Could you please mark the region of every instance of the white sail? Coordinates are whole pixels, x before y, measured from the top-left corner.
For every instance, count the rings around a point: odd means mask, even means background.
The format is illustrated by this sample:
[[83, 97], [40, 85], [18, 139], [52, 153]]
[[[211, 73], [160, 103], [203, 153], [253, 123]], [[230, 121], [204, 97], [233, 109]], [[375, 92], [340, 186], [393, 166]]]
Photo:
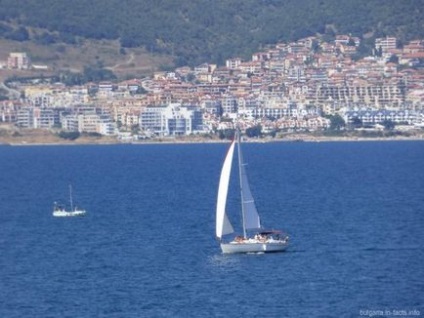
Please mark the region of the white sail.
[[239, 143], [238, 147], [239, 165], [240, 180], [241, 194], [241, 199], [242, 209], [243, 215], [244, 229], [257, 229], [261, 228], [260, 219], [250, 188], [246, 171], [245, 167], [246, 165], [244, 162], [242, 152], [240, 145], [240, 136], [237, 137]]
[[224, 162], [221, 173], [218, 191], [217, 201], [216, 216], [216, 236], [221, 239], [223, 235], [229, 234], [235, 232], [226, 214], [226, 204], [230, 177], [235, 143], [235, 139], [231, 144]]
[[250, 188], [245, 168], [245, 164], [242, 164], [241, 168], [241, 186], [242, 200], [244, 215], [244, 219], [245, 229], [257, 229], [261, 228], [260, 219]]

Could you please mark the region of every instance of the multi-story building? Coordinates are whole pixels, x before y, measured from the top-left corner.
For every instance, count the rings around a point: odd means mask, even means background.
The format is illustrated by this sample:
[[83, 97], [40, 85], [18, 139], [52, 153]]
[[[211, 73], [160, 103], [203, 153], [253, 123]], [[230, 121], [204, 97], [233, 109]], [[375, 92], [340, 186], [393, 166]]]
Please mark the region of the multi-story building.
[[24, 107], [20, 109], [19, 109], [17, 113], [17, 120], [16, 125], [23, 128], [33, 128], [34, 116], [33, 111], [33, 107]]
[[217, 66], [218, 65], [212, 64], [204, 63], [200, 65], [199, 65], [194, 68], [194, 72], [197, 77], [198, 74], [207, 73], [213, 73]]
[[30, 60], [26, 53], [24, 52], [12, 52], [11, 54], [10, 52], [7, 62], [7, 67], [10, 69], [29, 69], [30, 67]]
[[95, 133], [97, 132], [97, 125], [99, 121], [99, 115], [95, 114], [80, 114], [77, 116], [78, 122], [78, 131], [80, 132]]
[[17, 119], [17, 114], [18, 110], [22, 107], [21, 103], [16, 101], [11, 101], [8, 100], [4, 101], [0, 101], [0, 122], [16, 123]]
[[16, 122], [17, 126], [24, 128], [50, 128], [54, 126], [59, 123], [59, 114], [52, 109], [50, 109], [28, 106], [29, 107], [24, 107], [18, 110], [17, 115], [17, 120]]
[[226, 67], [229, 69], [233, 69], [231, 70], [238, 69], [242, 61], [241, 58], [232, 58], [234, 59], [230, 59], [226, 60]]
[[221, 105], [223, 113], [223, 114], [227, 114], [236, 113], [238, 108], [237, 98], [235, 96], [228, 94], [226, 95], [224, 95], [221, 100]]
[[167, 106], [157, 107], [147, 107], [142, 110], [140, 118], [140, 129], [157, 134], [161, 136], [172, 135], [185, 135], [198, 132], [203, 131], [203, 119], [201, 110], [196, 107], [186, 106], [182, 106], [178, 103], [172, 103]]
[[116, 124], [112, 121], [110, 116], [107, 114], [101, 114], [98, 121], [97, 128], [96, 132], [102, 135], [109, 136], [115, 135], [117, 131], [116, 126]]
[[164, 135], [166, 131], [166, 121], [165, 112], [166, 106], [162, 106], [156, 107], [150, 106], [143, 109], [140, 114], [140, 128], [145, 131], [147, 131], [161, 135]]
[[396, 38], [394, 37], [386, 37], [384, 38], [377, 38], [375, 41], [375, 48], [377, 51], [381, 50], [382, 54], [385, 54], [389, 52], [389, 50], [396, 49]]
[[221, 107], [221, 101], [216, 99], [209, 99], [211, 98], [202, 100], [200, 104], [202, 109], [204, 110], [204, 112], [212, 114], [220, 115], [221, 113], [222, 108]]
[[55, 113], [53, 109], [39, 108], [33, 108], [33, 128], [50, 128], [52, 127], [59, 122], [59, 118], [57, 113]]
[[346, 111], [344, 115], [346, 123], [352, 123], [354, 119], [359, 119], [363, 124], [367, 125], [371, 125], [380, 124], [387, 120], [389, 120], [395, 123], [407, 123], [411, 124], [415, 121], [417, 116], [415, 112], [410, 111], [406, 110], [400, 110], [396, 111], [392, 110], [382, 110], [364, 109], [366, 110], [350, 111]]
[[405, 89], [401, 84], [381, 83], [380, 85], [376, 84], [366, 83], [357, 85], [354, 84], [350, 85], [335, 86], [331, 85], [322, 85], [317, 87], [316, 94], [314, 102], [319, 105], [322, 105], [329, 101], [337, 101], [347, 106], [352, 104], [371, 105], [380, 108], [390, 106], [390, 107], [399, 106], [405, 102]]
[[80, 114], [77, 116], [78, 124], [78, 132], [94, 133], [98, 133], [102, 135], [112, 135], [116, 134], [116, 124], [112, 122], [111, 117], [107, 114], [94, 114]]
[[78, 131], [78, 115], [74, 114], [67, 113], [65, 114], [61, 114], [60, 120], [61, 122], [62, 129], [69, 131]]

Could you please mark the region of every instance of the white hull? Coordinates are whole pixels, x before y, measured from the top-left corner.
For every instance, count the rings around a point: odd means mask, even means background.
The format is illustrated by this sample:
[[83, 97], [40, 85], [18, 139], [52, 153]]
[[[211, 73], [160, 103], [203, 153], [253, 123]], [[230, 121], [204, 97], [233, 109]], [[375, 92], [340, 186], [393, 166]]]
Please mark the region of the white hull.
[[283, 251], [287, 248], [288, 244], [287, 242], [244, 242], [240, 243], [234, 242], [228, 243], [221, 243], [221, 248], [223, 253], [229, 254], [234, 253], [259, 253], [279, 252]]
[[69, 217], [80, 216], [84, 216], [86, 212], [85, 210], [77, 210], [69, 212], [67, 211], [60, 210], [58, 211], [54, 211], [53, 214], [54, 217]]

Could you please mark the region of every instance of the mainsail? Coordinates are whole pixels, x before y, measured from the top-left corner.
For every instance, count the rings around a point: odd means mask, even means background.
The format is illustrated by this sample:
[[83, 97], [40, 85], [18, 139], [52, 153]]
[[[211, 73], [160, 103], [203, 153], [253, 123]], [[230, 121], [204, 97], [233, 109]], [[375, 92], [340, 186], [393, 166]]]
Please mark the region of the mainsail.
[[238, 148], [239, 164], [240, 181], [242, 210], [243, 214], [244, 230], [249, 229], [257, 229], [261, 228], [260, 219], [250, 188], [245, 168], [246, 164], [243, 162], [243, 158], [239, 140]]
[[231, 144], [224, 162], [221, 173], [217, 199], [216, 220], [216, 235], [220, 240], [223, 235], [229, 234], [235, 232], [226, 214], [226, 204], [230, 177], [235, 144], [236, 140], [234, 140]]

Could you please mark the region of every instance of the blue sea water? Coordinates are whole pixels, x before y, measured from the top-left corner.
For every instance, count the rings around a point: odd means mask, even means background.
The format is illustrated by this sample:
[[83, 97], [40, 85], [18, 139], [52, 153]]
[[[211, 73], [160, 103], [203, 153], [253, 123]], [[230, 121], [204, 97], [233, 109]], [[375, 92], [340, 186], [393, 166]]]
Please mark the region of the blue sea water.
[[[291, 244], [287, 252], [274, 254], [222, 255], [215, 239], [215, 203], [219, 174], [228, 144], [65, 146], [0, 147], [0, 317], [308, 317], [360, 317], [401, 312], [424, 316], [424, 142], [405, 142], [299, 143], [251, 143], [243, 145], [252, 189], [264, 224], [290, 233]], [[86, 209], [88, 214], [83, 218], [52, 218], [53, 201], [68, 200], [68, 184], [73, 185], [75, 203]], [[229, 210], [237, 213], [237, 199], [230, 199]]]

